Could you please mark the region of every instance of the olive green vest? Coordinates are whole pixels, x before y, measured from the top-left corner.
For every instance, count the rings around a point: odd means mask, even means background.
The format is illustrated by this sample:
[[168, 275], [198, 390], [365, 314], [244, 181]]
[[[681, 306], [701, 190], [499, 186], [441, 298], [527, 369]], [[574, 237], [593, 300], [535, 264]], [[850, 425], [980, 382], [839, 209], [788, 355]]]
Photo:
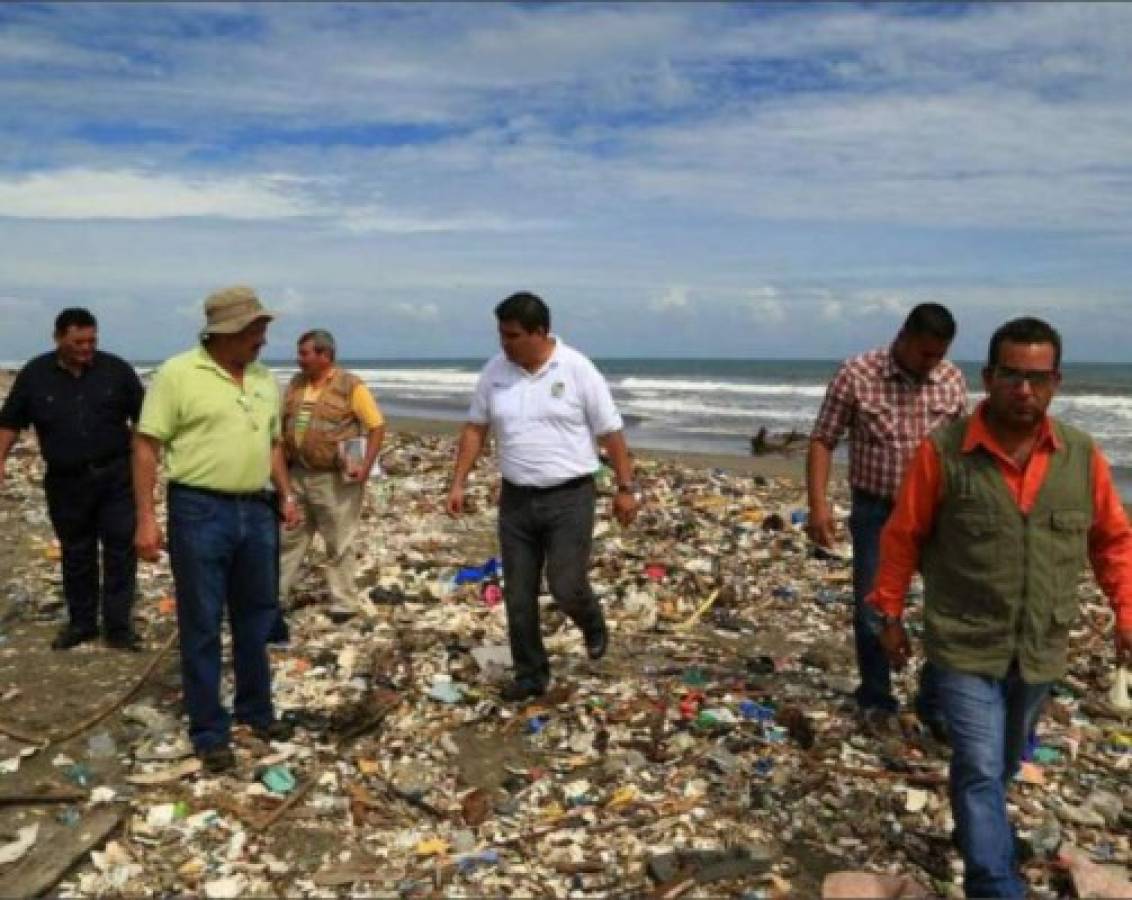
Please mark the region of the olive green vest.
[[1026, 683], [1054, 681], [1065, 673], [1069, 628], [1078, 615], [1078, 579], [1088, 559], [1087, 535], [1092, 519], [1092, 441], [1085, 433], [1049, 419], [1062, 448], [1051, 454], [1046, 478], [1028, 516], [1019, 510], [992, 455], [980, 446], [965, 454], [961, 449], [969, 421], [967, 417], [939, 428], [930, 436], [941, 462], [942, 494], [932, 533], [921, 551], [921, 568], [925, 586], [925, 653], [932, 662], [967, 673], [1003, 679], [1015, 658]]

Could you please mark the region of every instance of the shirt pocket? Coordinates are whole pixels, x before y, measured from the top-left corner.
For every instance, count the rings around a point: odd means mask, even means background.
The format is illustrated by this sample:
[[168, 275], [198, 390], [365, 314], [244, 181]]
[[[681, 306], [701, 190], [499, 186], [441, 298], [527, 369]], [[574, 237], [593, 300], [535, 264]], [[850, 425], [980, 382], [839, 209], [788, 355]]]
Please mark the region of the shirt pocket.
[[896, 439], [896, 426], [894, 412], [888, 405], [871, 401], [860, 401], [858, 405], [858, 432], [864, 443], [877, 445], [890, 444]]
[[537, 405], [537, 420], [547, 423], [573, 425], [585, 425], [584, 407], [575, 385], [566, 381], [556, 380], [551, 382], [545, 387]]
[[967, 512], [962, 511], [954, 513], [955, 528], [966, 536], [975, 539], [982, 539], [994, 534], [999, 527], [999, 519], [995, 514], [984, 512]]
[[124, 398], [121, 390], [116, 388], [112, 384], [99, 389], [96, 394], [94, 407], [104, 422], [116, 423], [120, 417], [124, 422], [126, 417], [124, 409]]
[[67, 416], [60, 396], [53, 394], [45, 393], [33, 397], [30, 405], [30, 422], [39, 430], [49, 432], [59, 427]]
[[503, 433], [513, 433], [521, 429], [522, 422], [525, 412], [524, 386], [521, 384], [493, 386], [489, 394], [489, 415], [492, 425]]
[[1053, 564], [1062, 581], [1061, 592], [1076, 598], [1077, 581], [1088, 554], [1088, 533], [1090, 525], [1090, 516], [1086, 511], [1066, 509], [1053, 511], [1050, 515], [1050, 527], [1053, 537]]

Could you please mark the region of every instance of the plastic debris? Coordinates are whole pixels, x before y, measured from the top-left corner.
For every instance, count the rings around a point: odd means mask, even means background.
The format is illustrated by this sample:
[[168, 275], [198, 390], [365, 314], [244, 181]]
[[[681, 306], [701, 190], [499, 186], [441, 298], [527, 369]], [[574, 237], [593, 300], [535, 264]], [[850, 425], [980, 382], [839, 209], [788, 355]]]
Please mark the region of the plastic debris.
[[17, 861], [23, 857], [36, 842], [39, 828], [38, 822], [30, 825], [19, 828], [16, 839], [0, 846], [0, 865], [6, 865]]
[[1112, 685], [1108, 694], [1108, 701], [1112, 709], [1121, 713], [1132, 714], [1132, 674], [1126, 666], [1120, 666], [1114, 676]]
[[287, 794], [294, 790], [297, 784], [296, 778], [287, 767], [280, 765], [273, 765], [268, 767], [260, 774], [259, 779], [264, 786], [270, 791], [277, 794]]
[[460, 585], [478, 583], [501, 574], [502, 568], [499, 558], [491, 557], [480, 567], [471, 566], [459, 569], [455, 577], [455, 584]]

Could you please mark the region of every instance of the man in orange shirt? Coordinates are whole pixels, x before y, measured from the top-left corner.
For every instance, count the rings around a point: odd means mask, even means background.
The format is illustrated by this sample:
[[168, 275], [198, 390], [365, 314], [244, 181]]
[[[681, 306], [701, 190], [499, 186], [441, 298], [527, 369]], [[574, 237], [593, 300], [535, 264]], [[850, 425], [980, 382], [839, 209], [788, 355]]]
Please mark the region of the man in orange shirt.
[[1115, 611], [1117, 656], [1132, 657], [1132, 533], [1106, 461], [1089, 436], [1046, 414], [1060, 380], [1061, 337], [1041, 319], [1023, 318], [1005, 323], [992, 336], [983, 377], [987, 397], [973, 415], [937, 430], [919, 446], [882, 536], [879, 569], [869, 603], [875, 608], [880, 641], [895, 669], [905, 665], [911, 648], [901, 621], [905, 591], [916, 568], [922, 572], [925, 588], [925, 653], [937, 670], [938, 699], [950, 731], [952, 747], [950, 786], [957, 842], [965, 863], [965, 889], [968, 896], [1022, 898], [1026, 892], [1015, 865], [1013, 837], [1004, 796], [1052, 683], [1065, 673], [1069, 630], [1079, 614], [1078, 578], [1087, 561]]

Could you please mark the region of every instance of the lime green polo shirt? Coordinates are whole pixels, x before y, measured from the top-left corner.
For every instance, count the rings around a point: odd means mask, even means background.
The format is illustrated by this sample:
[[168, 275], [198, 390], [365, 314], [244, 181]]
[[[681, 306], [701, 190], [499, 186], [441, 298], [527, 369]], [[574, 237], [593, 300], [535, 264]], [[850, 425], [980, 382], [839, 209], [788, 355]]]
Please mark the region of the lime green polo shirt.
[[229, 492], [250, 492], [265, 489], [270, 479], [271, 443], [280, 439], [280, 392], [271, 371], [258, 361], [246, 367], [242, 387], [212, 359], [203, 346], [169, 358], [156, 372], [145, 397], [137, 430], [164, 444], [168, 480], [191, 486]]

